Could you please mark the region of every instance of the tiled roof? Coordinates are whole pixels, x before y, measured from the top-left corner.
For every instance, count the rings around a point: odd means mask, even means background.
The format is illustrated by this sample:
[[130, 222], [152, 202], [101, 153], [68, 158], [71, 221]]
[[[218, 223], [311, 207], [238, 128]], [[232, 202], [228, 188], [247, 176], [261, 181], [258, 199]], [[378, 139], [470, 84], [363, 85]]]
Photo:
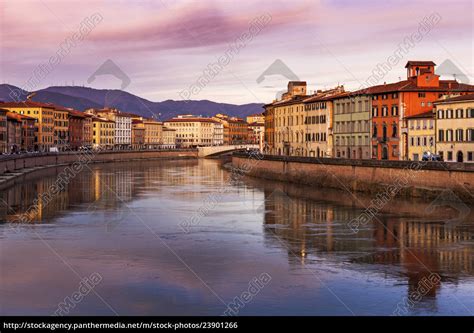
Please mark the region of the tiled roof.
[[308, 98], [303, 101], [305, 103], [309, 103], [321, 101], [326, 101], [331, 100], [337, 98], [349, 96], [351, 94], [348, 92], [340, 92], [342, 93], [326, 94], [321, 94], [313, 96]]
[[426, 111], [426, 112], [414, 115], [408, 116], [405, 117], [405, 119], [425, 118], [432, 118], [434, 117], [434, 113], [431, 111]]
[[433, 103], [438, 104], [455, 102], [474, 101], [474, 94], [468, 94], [466, 95], [459, 96], [443, 99], [439, 100]]
[[471, 85], [460, 83], [454, 80], [439, 80], [439, 87], [421, 87], [417, 86], [415, 80], [405, 80], [394, 83], [384, 84], [370, 87], [353, 92], [352, 95], [361, 94], [374, 94], [396, 92], [424, 91], [428, 92], [431, 91], [436, 91], [440, 92], [451, 91], [474, 92], [474, 85]]
[[203, 122], [214, 123], [218, 123], [217, 121], [210, 118], [174, 118], [170, 119], [163, 122]]
[[86, 118], [86, 114], [83, 113], [79, 111], [75, 110], [67, 110], [69, 111], [69, 115], [75, 117]]
[[408, 61], [405, 67], [406, 68], [408, 68], [408, 66], [436, 66], [436, 64], [432, 61]]

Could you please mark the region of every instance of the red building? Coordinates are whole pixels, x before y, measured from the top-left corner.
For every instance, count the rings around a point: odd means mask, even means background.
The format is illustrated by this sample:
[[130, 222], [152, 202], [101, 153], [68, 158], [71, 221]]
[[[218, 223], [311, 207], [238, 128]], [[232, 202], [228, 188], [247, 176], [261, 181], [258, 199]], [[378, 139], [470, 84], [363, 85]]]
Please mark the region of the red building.
[[6, 117], [7, 115], [7, 151], [11, 153], [16, 153], [21, 150], [22, 132], [22, 122], [21, 115], [11, 112], [7, 112]]
[[35, 118], [23, 115], [21, 115], [20, 114], [22, 123], [21, 128], [22, 126], [21, 133], [21, 150], [24, 151], [33, 151], [34, 149], [36, 130], [36, 120]]
[[435, 74], [435, 63], [431, 61], [408, 61], [405, 67], [407, 71], [407, 79], [395, 83], [379, 85], [367, 88], [361, 91], [372, 96], [372, 158], [390, 160], [408, 160], [407, 151], [408, 145], [406, 117], [416, 115], [427, 112], [433, 109], [433, 102], [437, 100], [442, 96], [448, 94], [461, 95], [474, 91], [474, 86], [460, 83], [454, 80], [440, 80], [439, 75]]
[[78, 150], [80, 147], [85, 146], [85, 128], [86, 116], [81, 112], [73, 110], [69, 110], [68, 119], [69, 117], [68, 131], [69, 129], [69, 147], [73, 150]]

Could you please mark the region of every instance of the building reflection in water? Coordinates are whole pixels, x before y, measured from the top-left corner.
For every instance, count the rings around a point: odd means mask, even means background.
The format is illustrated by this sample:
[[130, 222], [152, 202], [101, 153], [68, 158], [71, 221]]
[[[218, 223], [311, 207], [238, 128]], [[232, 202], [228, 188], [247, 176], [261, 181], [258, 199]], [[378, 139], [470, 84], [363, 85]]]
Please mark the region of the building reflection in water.
[[[288, 252], [288, 261], [294, 265], [305, 265], [322, 259], [330, 261], [335, 257], [346, 262], [357, 264], [361, 270], [370, 274], [387, 274], [408, 283], [407, 296], [416, 291], [420, 284], [434, 274], [439, 274], [442, 283], [430, 287], [422, 300], [429, 307], [435, 307], [435, 298], [444, 281], [457, 284], [460, 278], [473, 276], [474, 209], [463, 221], [455, 225], [449, 223], [449, 215], [446, 223], [438, 218], [432, 220], [419, 212], [425, 212], [428, 203], [411, 203], [410, 214], [396, 215], [391, 212], [382, 211], [360, 231], [354, 234], [346, 224], [363, 212], [363, 209], [355, 207], [353, 201], [339, 194], [339, 199], [330, 200], [332, 194], [328, 191], [326, 200], [319, 189], [312, 195], [307, 187], [303, 196], [301, 189], [294, 190], [293, 185], [282, 185], [265, 190], [264, 215], [265, 236], [269, 246], [284, 247]], [[393, 201], [389, 208], [404, 206], [403, 202]], [[299, 196], [289, 196], [285, 194], [297, 191]]]
[[[150, 167], [151, 164], [156, 166], [156, 162], [125, 163], [102, 165], [91, 165], [71, 179], [67, 185], [55, 195], [51, 195], [50, 199], [47, 203], [41, 199], [42, 195], [50, 192], [50, 187], [57, 182], [57, 177], [51, 175], [51, 170], [44, 170], [37, 172], [31, 180], [16, 185], [0, 192], [0, 223], [10, 222], [15, 223], [19, 221], [20, 216], [29, 215], [27, 220], [33, 223], [39, 223], [53, 219], [68, 211], [75, 210], [115, 210], [125, 205], [138, 195], [141, 189], [161, 185], [155, 183], [158, 178], [164, 183], [173, 186], [186, 182], [182, 173], [174, 174], [168, 168]], [[174, 161], [172, 165], [186, 167], [190, 170], [195, 170], [196, 161]], [[32, 210], [35, 200], [37, 200], [37, 208]], [[56, 168], [56, 175], [64, 169]], [[161, 163], [171, 163], [166, 160]]]

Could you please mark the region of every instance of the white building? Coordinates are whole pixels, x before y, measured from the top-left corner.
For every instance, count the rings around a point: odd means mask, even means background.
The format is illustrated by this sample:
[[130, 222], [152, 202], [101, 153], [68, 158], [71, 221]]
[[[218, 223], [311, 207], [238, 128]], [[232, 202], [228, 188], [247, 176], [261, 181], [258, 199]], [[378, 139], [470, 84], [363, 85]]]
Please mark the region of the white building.
[[176, 130], [176, 145], [182, 147], [212, 146], [214, 142], [214, 127], [217, 122], [209, 118], [198, 117], [189, 115], [184, 116], [179, 116], [163, 122], [165, 127]]
[[116, 149], [127, 149], [131, 148], [132, 140], [132, 118], [134, 115], [122, 112], [120, 110], [113, 108], [106, 108], [102, 109], [89, 109], [84, 112], [90, 114], [110, 120], [114, 121], [115, 125], [114, 134], [115, 132], [114, 143]]
[[216, 146], [223, 145], [224, 143], [224, 126], [222, 123], [216, 122], [214, 124], [214, 130], [213, 141], [212, 145]]

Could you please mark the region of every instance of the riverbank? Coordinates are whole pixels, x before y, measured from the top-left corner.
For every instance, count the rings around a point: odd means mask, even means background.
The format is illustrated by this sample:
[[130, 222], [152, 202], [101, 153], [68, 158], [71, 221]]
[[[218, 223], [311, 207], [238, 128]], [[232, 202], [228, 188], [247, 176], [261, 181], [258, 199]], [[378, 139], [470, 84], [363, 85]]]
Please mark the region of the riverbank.
[[388, 197], [400, 197], [433, 198], [448, 190], [452, 191], [459, 198], [472, 200], [472, 193], [474, 193], [474, 164], [434, 162], [355, 160], [280, 156], [267, 155], [263, 156], [250, 156], [246, 154], [233, 154], [232, 159], [232, 166], [239, 169], [249, 176], [326, 188], [333, 188], [350, 192], [361, 192], [371, 194], [378, 194]]
[[44, 169], [65, 167], [77, 163], [106, 163], [147, 160], [163, 160], [186, 159], [197, 159], [197, 150], [162, 150], [160, 151], [114, 151], [96, 152], [92, 151], [88, 152], [49, 153], [24, 155], [1, 156], [0, 161], [0, 190], [1, 190], [13, 185], [17, 181], [26, 180], [26, 175]]

